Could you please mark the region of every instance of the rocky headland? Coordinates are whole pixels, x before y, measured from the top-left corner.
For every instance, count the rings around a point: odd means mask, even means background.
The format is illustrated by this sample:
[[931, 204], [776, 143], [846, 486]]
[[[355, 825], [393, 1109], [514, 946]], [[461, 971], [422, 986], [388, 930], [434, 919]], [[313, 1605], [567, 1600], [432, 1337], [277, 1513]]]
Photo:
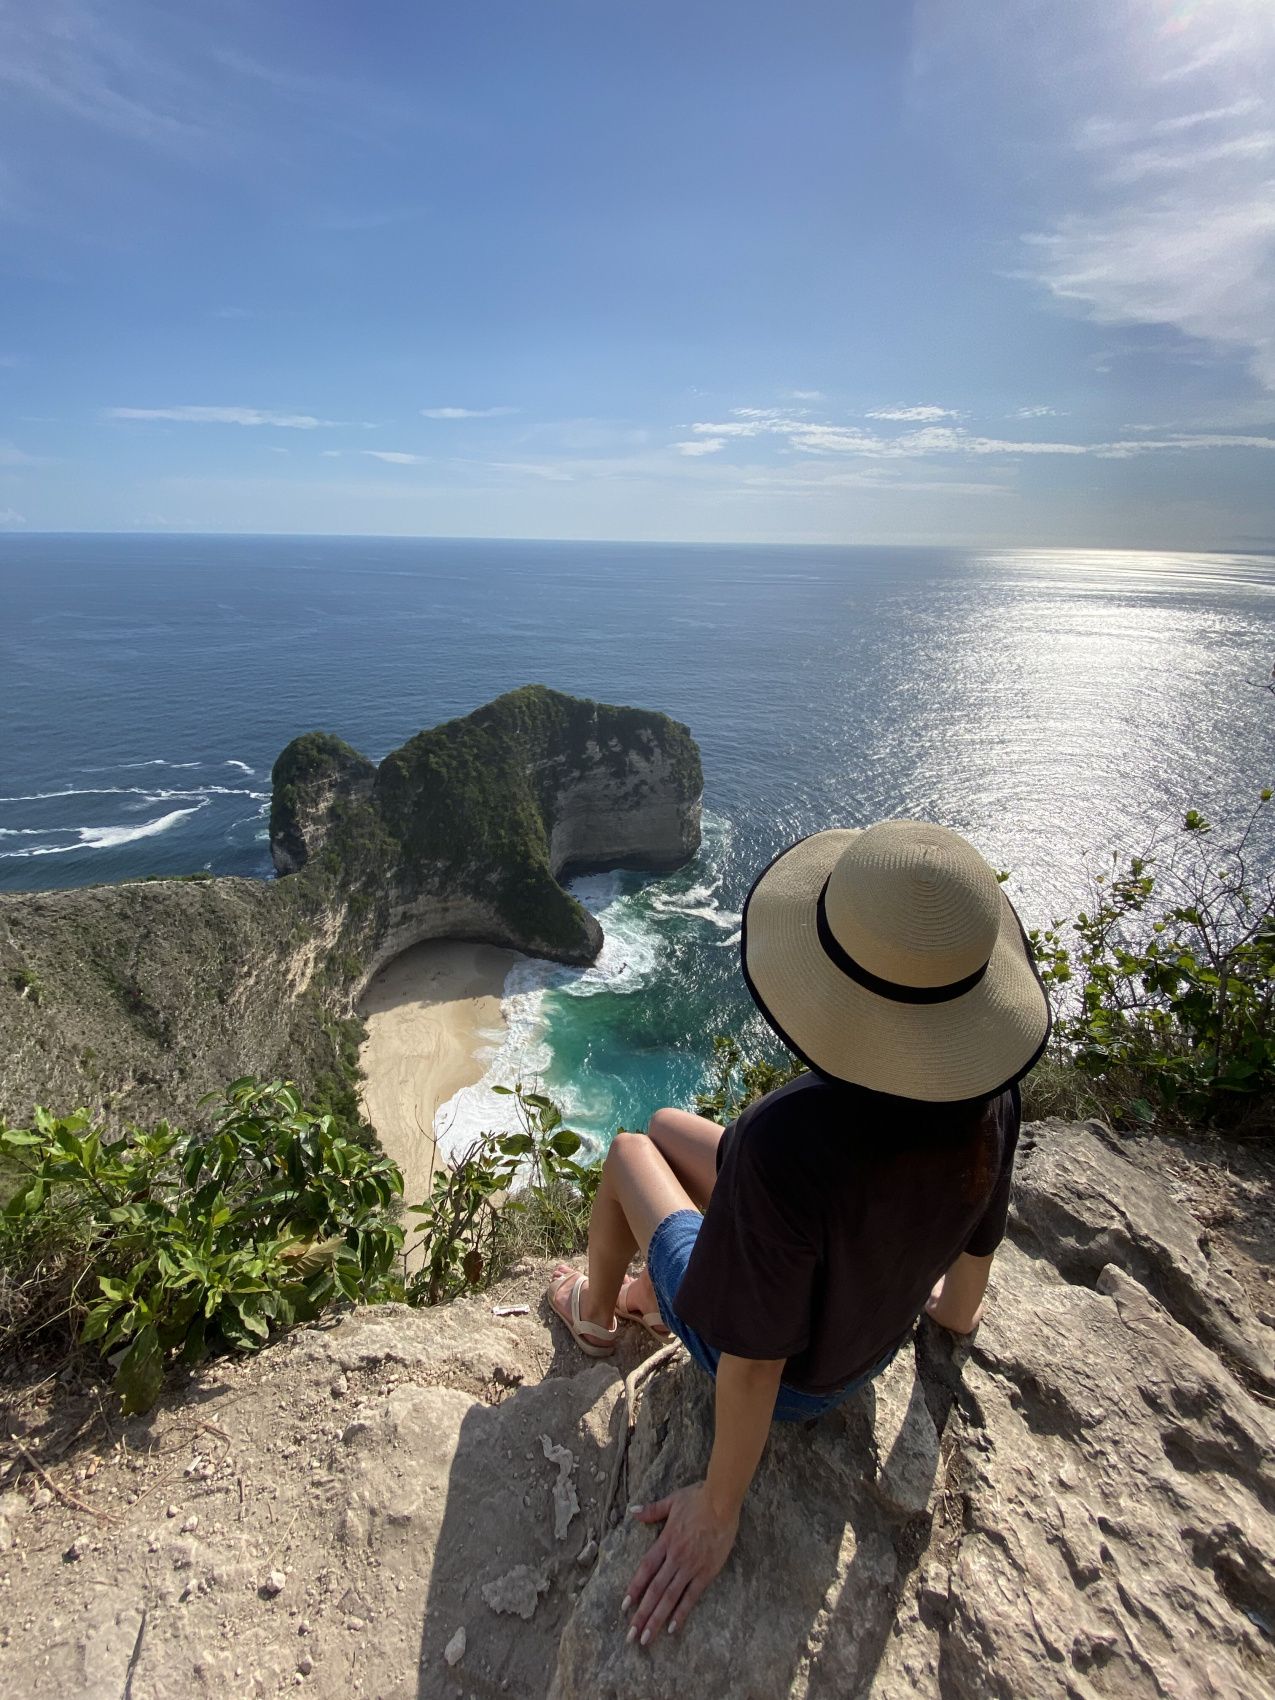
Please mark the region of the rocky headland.
[[542, 1302], [546, 1267], [527, 1265], [499, 1289], [428, 1311], [369, 1306], [299, 1331], [255, 1359], [208, 1363], [146, 1417], [96, 1426], [77, 1441], [75, 1413], [61, 1412], [67, 1434], [33, 1424], [18, 1441], [47, 1462], [40, 1476], [12, 1446], [18, 1486], [0, 1497], [0, 1691], [30, 1700], [164, 1700], [179, 1694], [234, 1700], [293, 1691], [343, 1699], [673, 1700], [694, 1692], [755, 1700], [1254, 1700], [1275, 1694], [1275, 1522], [1272, 1334], [1245, 1295], [1264, 1273], [1200, 1222], [1195, 1173], [1167, 1142], [1054, 1122], [1027, 1129], [1018, 1165], [1009, 1239], [996, 1259], [986, 1320], [966, 1342], [923, 1320], [886, 1375], [817, 1424], [773, 1429], [728, 1565], [679, 1633], [646, 1649], [626, 1645], [621, 1597], [653, 1533], [623, 1510], [703, 1475], [711, 1437], [710, 1383], [681, 1350], [659, 1351], [634, 1327], [613, 1361], [586, 1361]]
[[580, 965], [592, 961], [602, 944], [600, 928], [561, 883], [575, 872], [602, 867], [670, 868], [687, 860], [699, 847], [702, 774], [697, 746], [684, 726], [659, 713], [604, 705], [528, 685], [464, 717], [419, 733], [376, 765], [328, 732], [295, 738], [274, 763], [270, 832], [278, 880], [179, 878], [0, 896], [0, 1116], [21, 1123], [38, 1103], [62, 1112], [81, 1104], [113, 1121], [201, 1123], [200, 1096], [246, 1074], [289, 1077], [322, 1102], [346, 1093], [357, 1047], [356, 1002], [378, 969], [412, 945], [431, 939], [467, 939]]

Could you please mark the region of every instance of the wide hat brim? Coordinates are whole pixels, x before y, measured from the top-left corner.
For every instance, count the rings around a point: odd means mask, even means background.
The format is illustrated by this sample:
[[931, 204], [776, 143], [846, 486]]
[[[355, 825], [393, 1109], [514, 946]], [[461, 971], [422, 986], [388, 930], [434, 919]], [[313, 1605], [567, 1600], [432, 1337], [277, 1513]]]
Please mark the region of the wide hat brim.
[[818, 901], [835, 864], [859, 834], [855, 829], [829, 829], [801, 840], [778, 855], [757, 879], [744, 905], [740, 949], [744, 979], [762, 1015], [788, 1049], [822, 1076], [882, 1093], [927, 1102], [958, 1102], [990, 1096], [1026, 1073], [1042, 1055], [1052, 1025], [1049, 1004], [1017, 913], [1001, 889], [1001, 923], [986, 970], [973, 988], [949, 1001], [916, 1004], [877, 994], [843, 972], [826, 954], [818, 929]]

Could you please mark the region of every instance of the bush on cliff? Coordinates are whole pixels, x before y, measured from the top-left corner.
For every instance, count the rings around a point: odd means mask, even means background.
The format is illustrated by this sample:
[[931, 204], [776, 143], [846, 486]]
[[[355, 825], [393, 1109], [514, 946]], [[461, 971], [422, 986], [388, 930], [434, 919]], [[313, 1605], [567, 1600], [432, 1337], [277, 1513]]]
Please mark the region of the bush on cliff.
[[417, 1207], [422, 1266], [405, 1275], [401, 1260], [405, 1234], [394, 1212], [404, 1183], [394, 1162], [347, 1137], [334, 1117], [302, 1106], [292, 1086], [243, 1079], [228, 1088], [213, 1133], [195, 1138], [165, 1124], [107, 1140], [83, 1110], [60, 1119], [38, 1108], [28, 1129], [0, 1128], [0, 1195], [9, 1194], [0, 1223], [0, 1351], [42, 1340], [62, 1346], [93, 1345], [108, 1359], [126, 1412], [150, 1408], [170, 1367], [193, 1364], [214, 1351], [255, 1352], [275, 1334], [339, 1301], [438, 1303], [499, 1278], [522, 1252], [569, 1253], [581, 1249], [599, 1168], [575, 1161], [582, 1143], [546, 1097], [520, 1087], [513, 1089], [522, 1130], [485, 1136], [435, 1178], [430, 1197]]
[[1049, 1055], [1028, 1087], [1034, 1112], [1085, 1108], [1127, 1127], [1162, 1122], [1239, 1131], [1270, 1132], [1275, 1119], [1275, 875], [1270, 871], [1269, 808], [1272, 792], [1266, 789], [1240, 832], [1220, 836], [1197, 810], [1187, 811], [1179, 828], [1138, 857], [1113, 857], [1109, 872], [1094, 877], [1091, 904], [1070, 923], [1058, 922], [1031, 935], [1057, 1016]]
[[38, 1109], [29, 1129], [0, 1128], [0, 1149], [17, 1178], [0, 1226], [0, 1337], [6, 1344], [52, 1330], [112, 1355], [116, 1384], [127, 1411], [145, 1409], [155, 1400], [168, 1362], [194, 1363], [215, 1349], [256, 1350], [278, 1329], [314, 1316], [335, 1298], [371, 1300], [394, 1296], [394, 1265], [403, 1232], [390, 1213], [403, 1181], [393, 1163], [346, 1138], [329, 1117], [305, 1110], [289, 1086], [244, 1079], [230, 1086], [212, 1135], [195, 1138], [165, 1124], [106, 1140], [84, 1110], [60, 1119]]

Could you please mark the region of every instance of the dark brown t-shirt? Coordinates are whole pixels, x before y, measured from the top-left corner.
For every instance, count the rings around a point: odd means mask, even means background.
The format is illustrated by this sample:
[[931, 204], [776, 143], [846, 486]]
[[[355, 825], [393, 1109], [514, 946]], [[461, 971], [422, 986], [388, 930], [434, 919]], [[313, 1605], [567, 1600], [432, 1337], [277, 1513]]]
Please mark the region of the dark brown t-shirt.
[[989, 1256], [1004, 1235], [1021, 1106], [1016, 1085], [982, 1105], [930, 1105], [834, 1084], [808, 1073], [749, 1106], [724, 1133], [718, 1151], [718, 1177], [688, 1266], [675, 1296], [675, 1312], [720, 1351], [747, 1358], [787, 1359], [784, 1383], [810, 1393], [830, 1393], [872, 1367], [904, 1335], [922, 1309], [935, 1282], [962, 1252]]

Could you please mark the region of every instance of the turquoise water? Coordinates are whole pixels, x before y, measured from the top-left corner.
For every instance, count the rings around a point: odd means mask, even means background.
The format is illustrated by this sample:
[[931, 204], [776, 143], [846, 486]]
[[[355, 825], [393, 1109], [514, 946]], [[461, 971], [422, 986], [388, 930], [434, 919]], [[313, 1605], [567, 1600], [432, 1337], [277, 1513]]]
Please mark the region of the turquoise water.
[[[576, 1123], [599, 1137], [695, 1090], [712, 1032], [751, 1020], [735, 956], [739, 906], [757, 869], [784, 843], [808, 831], [896, 814], [941, 820], [965, 833], [1002, 869], [1026, 920], [1046, 920], [1078, 904], [1089, 864], [1195, 805], [1222, 818], [1240, 811], [1275, 769], [1275, 703], [1264, 688], [1275, 652], [1275, 559], [1269, 556], [1038, 550], [1005, 551], [576, 544], [384, 539], [1, 536], [0, 888], [47, 887], [197, 869], [270, 877], [265, 821], [272, 759], [295, 733], [324, 726], [378, 759], [415, 731], [526, 681], [666, 710], [689, 724], [703, 751], [707, 787], [705, 849], [694, 864], [670, 877], [598, 876], [580, 886], [608, 933], [602, 961], [584, 974], [520, 963], [507, 988], [508, 1035], [490, 1060], [494, 1077], [537, 1071], [565, 1101]], [[448, 1113], [458, 1135], [501, 1102], [478, 1091]]]

